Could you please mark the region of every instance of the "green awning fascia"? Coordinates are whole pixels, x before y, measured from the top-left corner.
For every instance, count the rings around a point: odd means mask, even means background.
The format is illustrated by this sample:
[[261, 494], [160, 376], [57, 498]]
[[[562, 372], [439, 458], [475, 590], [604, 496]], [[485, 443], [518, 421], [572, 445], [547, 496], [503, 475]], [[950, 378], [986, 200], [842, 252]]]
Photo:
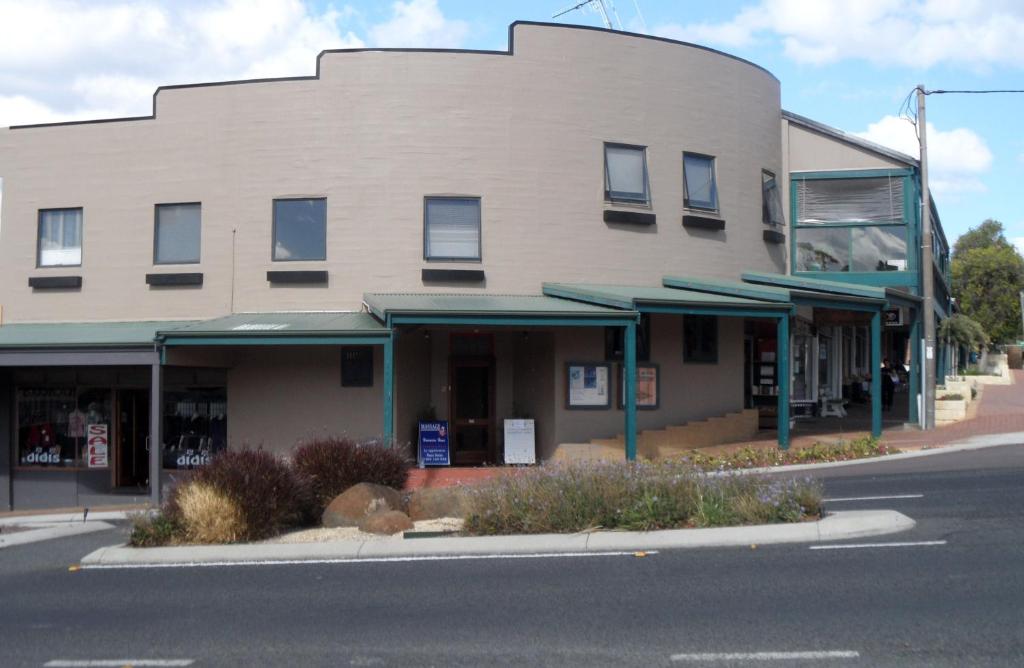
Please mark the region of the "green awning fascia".
[[835, 281], [788, 275], [757, 272], [744, 272], [741, 277], [744, 282], [767, 286], [807, 292], [821, 293], [886, 302], [886, 289], [881, 287], [868, 286]]
[[407, 324], [523, 326], [622, 326], [639, 317], [635, 311], [598, 306], [542, 295], [445, 294], [427, 293], [369, 293], [364, 295], [364, 302], [370, 312], [389, 326]]
[[783, 305], [789, 305], [790, 294], [788, 289], [720, 279], [671, 276], [664, 276], [663, 285], [669, 288], [695, 291], [724, 296], [770, 302]]
[[390, 330], [370, 315], [362, 312], [269, 312], [260, 313], [234, 314], [210, 320], [195, 322], [182, 327], [161, 329], [158, 335], [165, 346], [252, 345], [381, 345], [390, 338]]
[[923, 297], [909, 293], [905, 291], [892, 288], [885, 288], [887, 299], [892, 306], [903, 306], [913, 308], [919, 308], [923, 302]]
[[789, 305], [776, 302], [767, 302], [731, 296], [660, 286], [632, 286], [546, 283], [542, 286], [545, 295], [617, 308], [652, 313], [737, 316], [769, 316], [786, 314], [791, 309]]
[[130, 322], [113, 322], [20, 323], [0, 325], [0, 349], [79, 348], [152, 348], [155, 344], [157, 333], [161, 330], [187, 326], [195, 321], [142, 321]]

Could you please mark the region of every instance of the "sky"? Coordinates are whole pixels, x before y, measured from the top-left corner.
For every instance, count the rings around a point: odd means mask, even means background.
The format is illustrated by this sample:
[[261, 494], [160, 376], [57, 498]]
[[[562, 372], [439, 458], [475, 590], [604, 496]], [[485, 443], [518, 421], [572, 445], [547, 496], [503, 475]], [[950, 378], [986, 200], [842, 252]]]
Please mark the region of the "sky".
[[[316, 56], [322, 49], [360, 47], [413, 47], [507, 49], [508, 25], [517, 19], [603, 26], [602, 16], [592, 8], [572, 11], [556, 19], [552, 16], [580, 0], [349, 0], [0, 0], [0, 126], [150, 114], [154, 88], [165, 84], [314, 74]], [[709, 46], [755, 62], [771, 71], [781, 82], [783, 108], [916, 156], [918, 148], [913, 126], [899, 116], [902, 103], [918, 83], [928, 90], [1024, 89], [1024, 0], [607, 0], [615, 27]], [[949, 242], [989, 217], [1002, 221], [1010, 238], [1024, 251], [1024, 94], [936, 94], [927, 96], [930, 181]]]

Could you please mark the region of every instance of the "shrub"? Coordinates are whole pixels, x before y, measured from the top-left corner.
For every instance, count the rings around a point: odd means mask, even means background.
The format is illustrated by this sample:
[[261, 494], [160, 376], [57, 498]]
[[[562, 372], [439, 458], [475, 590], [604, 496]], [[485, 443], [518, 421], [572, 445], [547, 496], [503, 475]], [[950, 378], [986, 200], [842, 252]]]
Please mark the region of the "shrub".
[[153, 547], [171, 544], [180, 541], [182, 534], [181, 525], [173, 518], [163, 511], [159, 511], [154, 514], [141, 513], [131, 516], [132, 528], [129, 540], [129, 544], [134, 547]]
[[643, 463], [618, 463], [579, 463], [543, 466], [499, 477], [470, 490], [465, 532], [473, 534], [556, 533], [575, 532], [597, 528], [639, 530], [799, 521], [805, 517], [821, 513], [821, 486], [811, 481], [772, 481], [760, 476], [734, 475], [711, 477], [679, 462]]
[[[282, 460], [267, 452], [259, 450], [224, 451], [215, 456], [209, 464], [195, 472], [191, 479], [183, 482], [172, 489], [165, 507], [165, 513], [182, 526], [186, 535], [193, 535], [200, 529], [187, 523], [186, 502], [195, 500], [189, 495], [197, 494], [189, 489], [194, 486], [203, 486], [231, 502], [232, 506], [225, 504], [220, 507], [227, 512], [237, 509], [241, 517], [241, 525], [235, 540], [242, 541], [263, 539], [276, 534], [286, 527], [301, 523], [305, 493], [296, 476]], [[231, 525], [231, 517], [223, 519], [226, 526]], [[204, 516], [204, 522], [212, 522], [211, 518]]]
[[964, 398], [962, 394], [956, 393], [951, 393], [938, 397], [938, 400], [963, 400]]
[[757, 468], [805, 463], [843, 461], [899, 453], [898, 449], [884, 444], [874, 437], [866, 437], [846, 442], [834, 443], [816, 443], [809, 447], [796, 449], [784, 450], [773, 448], [762, 449], [747, 447], [723, 455], [709, 455], [693, 450], [681, 459], [702, 470], [719, 470]]
[[245, 534], [245, 518], [237, 502], [230, 498], [226, 494], [210, 485], [193, 481], [185, 485], [177, 495], [177, 502], [185, 539], [190, 542], [207, 543], [229, 543], [239, 541]]
[[308, 490], [311, 506], [309, 513], [318, 520], [324, 509], [335, 497], [354, 485], [363, 482], [374, 483], [401, 490], [405, 485], [410, 464], [402, 451], [397, 448], [389, 448], [378, 442], [358, 443], [346, 438], [324, 438], [302, 444], [295, 450], [292, 460], [292, 466]]

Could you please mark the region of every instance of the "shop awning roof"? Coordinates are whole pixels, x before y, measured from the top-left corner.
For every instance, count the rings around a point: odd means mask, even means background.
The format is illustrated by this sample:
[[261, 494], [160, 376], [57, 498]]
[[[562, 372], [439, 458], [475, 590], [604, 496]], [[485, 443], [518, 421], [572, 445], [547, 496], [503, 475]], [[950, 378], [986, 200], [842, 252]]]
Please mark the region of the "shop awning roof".
[[882, 287], [869, 286], [843, 282], [780, 274], [755, 272], [744, 272], [741, 277], [744, 282], [799, 291], [811, 292], [886, 301], [886, 289]]
[[364, 302], [371, 313], [387, 323], [464, 324], [486, 324], [509, 325], [522, 324], [561, 325], [615, 323], [621, 324], [636, 316], [635, 311], [610, 308], [542, 295], [393, 293], [370, 293], [364, 295]]
[[724, 280], [673, 276], [663, 278], [663, 283], [668, 287], [775, 302], [788, 302], [798, 305], [806, 305], [839, 310], [878, 310], [887, 304], [885, 288], [850, 284], [774, 274], [748, 272], [743, 274], [743, 282]]
[[369, 314], [360, 312], [265, 312], [234, 314], [214, 319], [189, 323], [183, 326], [160, 329], [159, 336], [166, 345], [250, 345], [321, 344], [363, 342], [381, 342], [389, 336], [389, 330]]
[[762, 301], [747, 298], [659, 286], [635, 286], [545, 283], [542, 289], [546, 295], [617, 308], [648, 312], [702, 313], [727, 315], [734, 313], [739, 314], [785, 312], [791, 306], [787, 303]]
[[789, 303], [790, 295], [787, 289], [771, 287], [721, 279], [674, 276], [665, 276], [663, 280], [663, 285], [669, 288], [703, 292], [724, 296], [730, 296], [776, 303]]
[[21, 323], [0, 325], [0, 349], [31, 348], [95, 348], [152, 347], [158, 331], [190, 325], [192, 321], [141, 321], [137, 322], [77, 322], [55, 323]]

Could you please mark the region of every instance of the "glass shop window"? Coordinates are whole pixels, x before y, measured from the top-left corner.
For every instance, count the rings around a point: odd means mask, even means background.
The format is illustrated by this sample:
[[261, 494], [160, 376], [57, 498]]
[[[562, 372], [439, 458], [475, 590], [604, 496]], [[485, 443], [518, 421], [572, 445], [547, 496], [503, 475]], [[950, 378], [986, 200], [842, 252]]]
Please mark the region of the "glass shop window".
[[16, 393], [17, 421], [18, 466], [27, 467], [70, 468], [79, 467], [101, 469], [109, 467], [110, 456], [112, 400], [110, 389], [49, 388], [19, 388]]
[[227, 443], [227, 406], [226, 391], [223, 387], [164, 392], [164, 433], [163, 468], [175, 470], [198, 468], [209, 463], [214, 455], [226, 449]]

